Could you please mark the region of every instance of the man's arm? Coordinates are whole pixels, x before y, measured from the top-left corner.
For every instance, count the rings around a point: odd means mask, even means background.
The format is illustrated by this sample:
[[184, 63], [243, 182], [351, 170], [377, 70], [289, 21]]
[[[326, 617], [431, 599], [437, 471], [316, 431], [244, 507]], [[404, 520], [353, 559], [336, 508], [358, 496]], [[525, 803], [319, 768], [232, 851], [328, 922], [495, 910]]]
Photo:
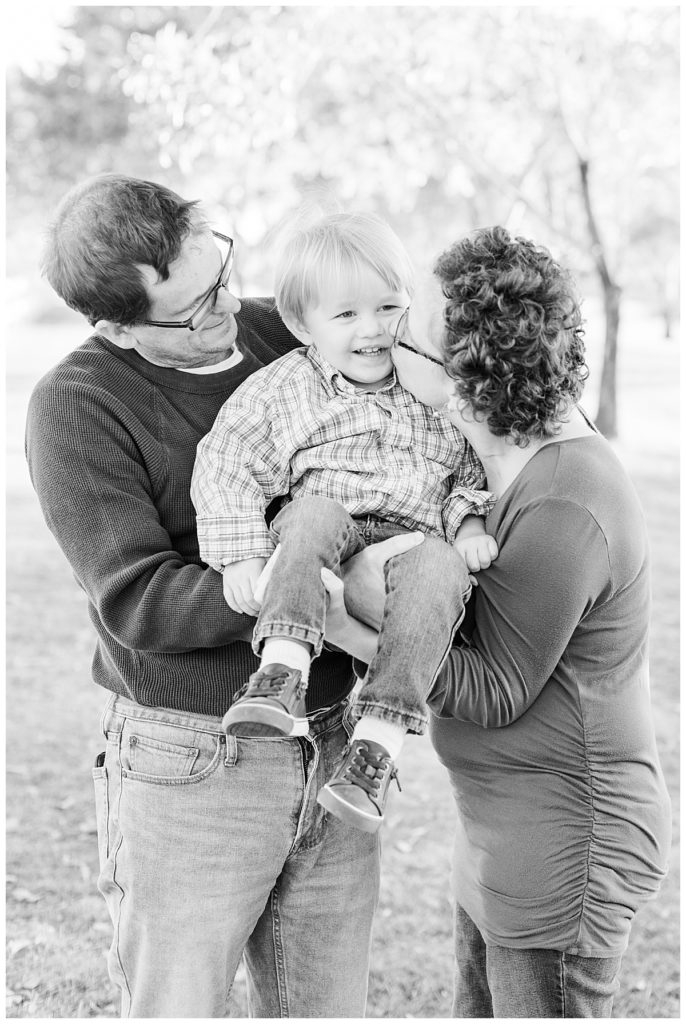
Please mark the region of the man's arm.
[[186, 559], [174, 546], [155, 506], [154, 488], [137, 444], [123, 426], [127, 413], [111, 395], [86, 380], [39, 384], [31, 398], [27, 423], [27, 455], [31, 476], [47, 523], [71, 565], [77, 580], [90, 599], [102, 628], [128, 649], [173, 653], [204, 647], [216, 647], [243, 638], [251, 620], [228, 609], [223, 597], [221, 577], [212, 570]]
[[341, 567], [342, 578], [345, 586], [345, 605], [350, 615], [376, 630], [380, 628], [385, 602], [385, 588], [384, 565], [389, 558], [402, 553], [423, 542], [424, 536], [421, 532], [393, 536], [385, 541], [370, 545], [344, 563]]

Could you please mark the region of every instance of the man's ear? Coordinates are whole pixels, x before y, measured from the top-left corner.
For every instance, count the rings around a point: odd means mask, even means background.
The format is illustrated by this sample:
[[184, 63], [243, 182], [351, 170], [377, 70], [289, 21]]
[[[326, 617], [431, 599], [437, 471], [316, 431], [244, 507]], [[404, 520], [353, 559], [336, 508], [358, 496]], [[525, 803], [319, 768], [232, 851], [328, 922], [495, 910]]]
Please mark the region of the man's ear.
[[293, 320], [289, 318], [284, 317], [282, 318], [289, 331], [305, 345], [308, 346], [312, 344], [312, 338], [309, 332], [301, 322]]
[[105, 320], [99, 320], [95, 326], [95, 331], [117, 346], [123, 349], [135, 348], [137, 343], [137, 338], [133, 326], [124, 326]]

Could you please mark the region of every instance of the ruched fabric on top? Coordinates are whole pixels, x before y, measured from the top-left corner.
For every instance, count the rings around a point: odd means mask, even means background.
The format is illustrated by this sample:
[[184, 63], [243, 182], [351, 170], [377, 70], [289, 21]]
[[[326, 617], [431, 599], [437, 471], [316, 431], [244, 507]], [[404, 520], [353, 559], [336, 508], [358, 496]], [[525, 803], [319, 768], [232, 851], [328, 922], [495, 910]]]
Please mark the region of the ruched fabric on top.
[[645, 521], [634, 489], [608, 443], [598, 435], [552, 443], [540, 449], [497, 502], [486, 524], [500, 546], [498, 559], [478, 576], [471, 641], [453, 651], [432, 695], [432, 740], [450, 775], [458, 812], [453, 882], [456, 897], [489, 943], [517, 948], [552, 948], [583, 956], [619, 956], [626, 947], [631, 921], [638, 906], [656, 892], [667, 867], [670, 839], [670, 804], [657, 754], [651, 714], [648, 671], [649, 571]]

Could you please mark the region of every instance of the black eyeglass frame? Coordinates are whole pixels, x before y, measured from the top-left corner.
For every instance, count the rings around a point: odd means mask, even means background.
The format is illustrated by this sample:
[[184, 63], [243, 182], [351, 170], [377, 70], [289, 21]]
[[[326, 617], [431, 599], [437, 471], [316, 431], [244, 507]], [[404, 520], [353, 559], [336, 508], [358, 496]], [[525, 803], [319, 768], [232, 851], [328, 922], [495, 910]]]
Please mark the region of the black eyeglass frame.
[[399, 339], [400, 332], [406, 330], [409, 311], [409, 307], [407, 307], [401, 316], [396, 327], [393, 338], [393, 347], [403, 348], [418, 355], [435, 364], [440, 366], [445, 369], [444, 361], [420, 350], [414, 347], [406, 342]]
[[[221, 287], [226, 287], [229, 281], [234, 259], [234, 243], [233, 239], [217, 231], [212, 230], [212, 235], [228, 244], [228, 251], [221, 268], [217, 281], [209, 290], [191, 316], [182, 322], [169, 322], [146, 320], [137, 321], [145, 325], [173, 329], [187, 329], [191, 331], [197, 330], [211, 312], [216, 295]], [[202, 317], [199, 323], [193, 323], [207, 306], [207, 311]]]

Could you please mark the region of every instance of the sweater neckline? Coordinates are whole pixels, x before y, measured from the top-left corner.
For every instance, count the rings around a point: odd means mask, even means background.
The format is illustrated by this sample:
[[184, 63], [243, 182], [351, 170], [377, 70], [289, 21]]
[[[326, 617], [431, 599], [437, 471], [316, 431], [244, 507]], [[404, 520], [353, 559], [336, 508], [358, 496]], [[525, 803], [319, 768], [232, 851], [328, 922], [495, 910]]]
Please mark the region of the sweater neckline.
[[115, 345], [106, 338], [96, 333], [92, 337], [114, 357], [130, 366], [139, 374], [156, 385], [180, 392], [200, 394], [210, 394], [226, 391], [228, 386], [240, 383], [261, 365], [245, 343], [240, 329], [235, 345], [244, 357], [235, 365], [217, 373], [203, 374], [181, 373], [174, 367], [163, 367], [148, 361], [132, 349], [123, 349]]
[[504, 501], [515, 489], [518, 483], [522, 482], [535, 461], [541, 461], [537, 458], [545, 452], [548, 456], [554, 451], [558, 456], [565, 446], [571, 446], [579, 443], [583, 444], [587, 442], [596, 443], [603, 437], [596, 429], [595, 434], [586, 434], [568, 438], [558, 439], [552, 439], [538, 449], [521, 469], [503, 492], [496, 500], [496, 505]]

